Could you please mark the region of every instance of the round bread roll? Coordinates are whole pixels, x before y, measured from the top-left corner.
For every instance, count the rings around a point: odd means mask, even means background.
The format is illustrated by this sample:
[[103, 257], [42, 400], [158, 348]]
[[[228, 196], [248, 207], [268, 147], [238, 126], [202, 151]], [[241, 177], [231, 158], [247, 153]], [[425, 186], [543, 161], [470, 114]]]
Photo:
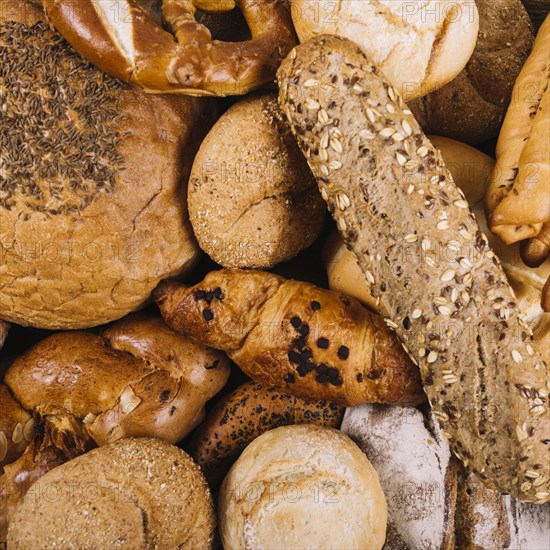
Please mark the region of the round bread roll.
[[193, 165], [188, 194], [190, 219], [201, 248], [218, 263], [226, 267], [269, 267], [291, 258], [313, 243], [321, 231], [326, 208], [312, 175], [281, 114], [274, 93], [247, 98], [233, 106], [219, 119], [202, 144]]
[[387, 514], [386, 502], [375, 470], [360, 449], [346, 436], [337, 430], [311, 425], [294, 425], [276, 428], [263, 434], [248, 446], [225, 478], [219, 495], [219, 518], [222, 543], [227, 550], [241, 548], [283, 549], [381, 549], [385, 541]]
[[475, 49], [466, 67], [454, 80], [439, 90], [409, 104], [410, 109], [426, 132], [447, 136], [463, 142], [474, 144], [493, 138], [498, 134], [506, 109], [510, 100], [514, 83], [529, 52], [533, 43], [533, 29], [527, 13], [520, 0], [476, 0], [479, 13], [479, 35]]
[[[510, 283], [515, 292], [519, 308], [530, 325], [535, 327], [540, 323], [543, 312], [540, 304], [542, 289], [550, 273], [550, 263], [546, 262], [536, 269], [528, 268], [521, 260], [519, 244], [508, 246], [489, 231], [483, 208], [483, 197], [495, 162], [492, 158], [469, 146], [451, 139], [437, 136], [429, 136], [432, 143], [439, 149], [457, 184], [461, 188], [472, 207], [481, 228], [489, 240], [491, 247], [499, 258]], [[334, 232], [329, 238], [324, 250], [324, 261], [331, 289], [342, 292], [358, 299], [374, 311], [378, 311], [376, 300], [370, 293], [370, 285], [366, 282], [353, 253], [348, 250], [338, 232]]]
[[39, 548], [43, 549], [66, 548], [145, 549], [154, 548], [208, 549], [213, 547], [215, 519], [212, 497], [199, 468], [186, 453], [176, 447], [156, 439], [126, 439], [111, 445], [96, 449], [56, 468], [35, 482], [16, 510], [8, 530], [8, 545], [10, 549]]
[[471, 0], [393, 0], [389, 3], [376, 0], [352, 0], [324, 3], [314, 0], [292, 0], [292, 17], [300, 41], [304, 42], [313, 36], [321, 34], [331, 34], [347, 38], [357, 43], [378, 66], [388, 80], [401, 94], [406, 101], [420, 97], [443, 86], [457, 76], [467, 63], [474, 49], [476, 42], [479, 24], [476, 3]]
[[51, 30], [35, 2], [22, 1], [0, 10], [0, 79], [3, 83], [0, 135], [0, 220], [0, 318], [23, 325], [52, 329], [86, 328], [116, 319], [142, 306], [161, 279], [187, 272], [199, 251], [188, 220], [185, 196], [186, 171], [191, 165], [200, 131], [208, 124], [202, 114], [205, 104], [196, 99], [150, 95], [121, 83], [89, 65], [60, 36]]

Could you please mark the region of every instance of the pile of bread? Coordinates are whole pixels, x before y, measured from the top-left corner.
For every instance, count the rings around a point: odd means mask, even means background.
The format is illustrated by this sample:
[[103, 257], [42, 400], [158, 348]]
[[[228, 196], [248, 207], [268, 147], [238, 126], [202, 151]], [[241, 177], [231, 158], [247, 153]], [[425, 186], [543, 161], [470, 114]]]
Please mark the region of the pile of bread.
[[0, 547], [14, 548], [437, 549], [544, 549], [550, 539], [550, 377], [550, 7], [545, 0], [406, 0], [287, 1], [119, 0], [112, 2], [49, 0], [0, 0]]

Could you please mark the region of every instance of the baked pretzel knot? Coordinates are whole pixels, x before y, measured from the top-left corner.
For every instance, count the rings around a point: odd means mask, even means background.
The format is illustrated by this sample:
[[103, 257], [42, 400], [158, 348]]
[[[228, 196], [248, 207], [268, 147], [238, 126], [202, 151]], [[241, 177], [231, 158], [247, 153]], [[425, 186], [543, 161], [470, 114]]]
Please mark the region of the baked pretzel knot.
[[[137, 0], [42, 0], [48, 19], [77, 51], [101, 69], [122, 80], [137, 85], [150, 93], [173, 93], [193, 95], [242, 95], [273, 80], [279, 64], [297, 42], [289, 12], [281, 0], [164, 0], [162, 4], [162, 18], [169, 32], [158, 25], [147, 11], [140, 7]], [[252, 40], [240, 42], [213, 41], [209, 29], [195, 21], [196, 9], [213, 12], [228, 12], [237, 6], [240, 8], [251, 31]]]

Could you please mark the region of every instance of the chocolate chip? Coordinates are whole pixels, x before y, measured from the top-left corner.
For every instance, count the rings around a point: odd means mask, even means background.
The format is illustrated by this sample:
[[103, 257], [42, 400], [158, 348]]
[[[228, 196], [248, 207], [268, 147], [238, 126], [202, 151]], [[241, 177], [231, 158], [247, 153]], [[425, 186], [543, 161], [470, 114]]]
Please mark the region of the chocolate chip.
[[339, 378], [339, 371], [338, 369], [333, 367], [329, 367], [327, 370], [326, 374], [331, 378]]
[[317, 373], [321, 374], [325, 374], [326, 373], [328, 368], [326, 364], [322, 363], [316, 367], [316, 369]]
[[302, 377], [306, 376], [308, 373], [309, 372], [306, 367], [306, 364], [301, 364], [297, 369], [298, 374]]
[[358, 381], [359, 383], [363, 382], [363, 375], [362, 373], [358, 373], [356, 376], [357, 383]]
[[301, 357], [300, 359], [300, 354], [293, 350], [290, 350], [288, 353], [288, 357], [290, 362], [295, 363], [300, 363]]
[[303, 365], [305, 369], [308, 373], [314, 370], [315, 369], [315, 365], [313, 362], [309, 361]]
[[296, 345], [297, 347], [300, 351], [304, 349], [307, 345], [307, 343], [305, 339], [303, 338], [301, 338], [296, 341]]
[[161, 403], [165, 403], [169, 398], [170, 396], [170, 390], [165, 390], [160, 393], [159, 398]]
[[317, 301], [313, 300], [315, 301], [312, 301], [310, 305], [311, 305], [312, 310], [316, 311], [320, 309], [321, 309], [321, 304]]
[[374, 369], [367, 373], [367, 378], [374, 380], [379, 379], [383, 372], [383, 369]]
[[316, 381], [323, 384], [327, 382], [329, 380], [327, 375], [323, 374], [317, 374], [315, 378]]
[[205, 300], [209, 303], [213, 302], [214, 296], [213, 292], [208, 291], [205, 295]]
[[349, 348], [345, 346], [340, 346], [337, 352], [338, 357], [343, 360], [347, 360], [349, 356]]
[[307, 349], [304, 349], [300, 354], [300, 359], [303, 363], [312, 357], [312, 353], [311, 350]]
[[318, 339], [316, 343], [318, 348], [324, 349], [328, 349], [329, 345], [329, 340], [323, 337], [322, 337]]
[[297, 316], [293, 316], [290, 320], [291, 325], [295, 328], [299, 328], [300, 327], [302, 323], [300, 318]]
[[214, 316], [213, 312], [209, 309], [205, 309], [204, 311], [203, 309], [203, 315], [204, 319], [208, 322], [212, 320], [214, 317]]
[[216, 299], [220, 300], [220, 301], [224, 299], [224, 296], [221, 288], [220, 287], [216, 287], [213, 292]]
[[283, 379], [286, 383], [293, 383], [295, 382], [295, 378], [294, 374], [290, 373], [286, 373]]
[[335, 386], [341, 386], [343, 383], [342, 379], [339, 377], [337, 378], [330, 379], [330, 383]]
[[199, 290], [194, 293], [194, 297], [196, 301], [197, 301], [201, 300], [205, 298], [205, 293], [203, 290]]
[[308, 335], [310, 330], [308, 325], [307, 324], [303, 324], [299, 329], [300, 334], [302, 334], [302, 336], [306, 336]]

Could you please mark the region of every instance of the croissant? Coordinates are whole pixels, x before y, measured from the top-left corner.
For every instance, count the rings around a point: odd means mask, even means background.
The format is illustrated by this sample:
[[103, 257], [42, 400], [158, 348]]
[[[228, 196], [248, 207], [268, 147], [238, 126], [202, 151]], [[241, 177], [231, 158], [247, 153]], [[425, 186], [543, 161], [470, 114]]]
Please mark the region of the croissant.
[[224, 269], [209, 273], [202, 282], [192, 287], [173, 281], [163, 281], [153, 293], [167, 324], [175, 330], [206, 345], [226, 351], [232, 360], [249, 376], [258, 383], [279, 388], [287, 393], [313, 400], [325, 399], [347, 407], [368, 402], [399, 404], [418, 404], [425, 399], [417, 369], [380, 316], [370, 313], [357, 301], [343, 294], [318, 288], [311, 284], [290, 280], [262, 271]]
[[486, 207], [490, 224], [490, 229], [508, 244], [536, 236], [541, 230], [543, 224], [550, 221], [550, 93], [549, 85], [550, 73], [550, 16], [548, 16], [539, 31], [532, 50], [516, 81], [511, 101], [499, 137], [496, 150], [497, 162], [490, 181], [486, 196]]

